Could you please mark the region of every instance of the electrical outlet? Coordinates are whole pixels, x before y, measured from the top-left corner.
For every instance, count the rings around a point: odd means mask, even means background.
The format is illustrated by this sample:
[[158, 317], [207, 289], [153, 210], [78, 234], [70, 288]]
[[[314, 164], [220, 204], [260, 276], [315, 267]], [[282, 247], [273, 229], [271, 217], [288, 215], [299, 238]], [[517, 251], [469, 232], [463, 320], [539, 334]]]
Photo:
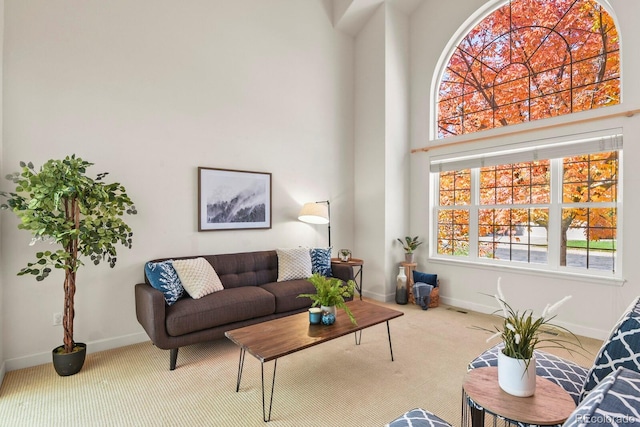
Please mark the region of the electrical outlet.
[[62, 324], [62, 317], [63, 319], [62, 313], [53, 313], [53, 326], [58, 326]]

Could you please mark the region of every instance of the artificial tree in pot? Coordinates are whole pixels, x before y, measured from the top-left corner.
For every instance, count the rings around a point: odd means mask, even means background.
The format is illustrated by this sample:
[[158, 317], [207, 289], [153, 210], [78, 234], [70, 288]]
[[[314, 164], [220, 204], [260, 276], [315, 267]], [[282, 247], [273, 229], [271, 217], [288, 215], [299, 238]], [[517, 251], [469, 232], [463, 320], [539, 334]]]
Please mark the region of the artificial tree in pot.
[[[33, 236], [31, 245], [39, 241], [48, 241], [62, 247], [54, 251], [47, 250], [36, 252], [36, 262], [30, 262], [18, 272], [19, 276], [33, 274], [38, 282], [48, 277], [53, 268], [64, 270], [63, 345], [53, 350], [54, 365], [59, 375], [73, 375], [81, 369], [86, 351], [86, 345], [74, 342], [74, 297], [76, 289], [76, 272], [84, 264], [80, 256], [89, 257], [96, 266], [104, 260], [113, 268], [117, 260], [116, 243], [131, 249], [133, 232], [123, 220], [124, 214], [137, 214], [135, 206], [120, 183], [107, 184], [102, 181], [108, 173], [99, 173], [94, 180], [86, 175], [87, 169], [94, 164], [83, 160], [74, 154], [61, 160], [49, 160], [37, 172], [32, 163], [19, 162], [22, 170], [6, 176], [16, 185], [15, 192], [0, 192], [7, 200], [0, 207], [14, 212], [21, 221], [17, 228], [30, 231]], [[68, 366], [69, 362], [56, 363], [56, 355], [68, 355], [80, 352], [79, 366]]]

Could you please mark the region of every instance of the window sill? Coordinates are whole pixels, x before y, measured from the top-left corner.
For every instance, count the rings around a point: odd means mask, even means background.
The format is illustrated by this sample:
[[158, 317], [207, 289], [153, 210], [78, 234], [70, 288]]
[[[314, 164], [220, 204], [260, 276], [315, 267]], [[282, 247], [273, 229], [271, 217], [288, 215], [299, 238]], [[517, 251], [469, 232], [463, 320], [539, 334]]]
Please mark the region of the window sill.
[[621, 287], [625, 284], [626, 280], [620, 277], [607, 276], [599, 274], [595, 271], [591, 271], [588, 273], [581, 273], [569, 271], [556, 271], [539, 269], [532, 266], [520, 266], [501, 264], [492, 264], [459, 259], [436, 257], [429, 257], [427, 261], [431, 264], [438, 264], [455, 266], [465, 268], [482, 269], [496, 271], [502, 271], [507, 270], [533, 276], [543, 277], [593, 283], [608, 286], [612, 286]]

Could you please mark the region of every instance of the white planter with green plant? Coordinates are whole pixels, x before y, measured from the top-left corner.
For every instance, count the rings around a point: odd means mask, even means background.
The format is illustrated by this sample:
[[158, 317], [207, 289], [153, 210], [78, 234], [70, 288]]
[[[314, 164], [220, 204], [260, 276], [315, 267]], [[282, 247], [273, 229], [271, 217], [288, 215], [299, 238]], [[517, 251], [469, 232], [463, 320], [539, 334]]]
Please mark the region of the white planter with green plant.
[[343, 309], [347, 314], [353, 324], [357, 324], [353, 315], [346, 303], [345, 298], [353, 297], [355, 289], [355, 282], [352, 280], [345, 282], [340, 279], [331, 277], [326, 277], [316, 273], [306, 279], [313, 284], [316, 289], [316, 294], [301, 294], [297, 296], [300, 298], [305, 297], [310, 298], [313, 302], [312, 307], [322, 306]]
[[571, 353], [580, 351], [584, 349], [577, 336], [564, 327], [551, 323], [558, 308], [572, 297], [568, 295], [554, 304], [547, 304], [540, 317], [534, 317], [532, 310], [525, 310], [521, 312], [513, 308], [507, 303], [501, 288], [501, 278], [498, 278], [497, 293], [494, 297], [501, 309], [495, 312], [502, 320], [502, 326], [495, 326], [495, 333], [487, 341], [498, 337], [502, 338], [504, 346], [498, 353], [498, 376], [499, 386], [507, 393], [521, 397], [527, 397], [534, 394], [536, 384], [535, 375], [536, 370], [535, 349], [550, 348], [563, 349]]
[[[133, 232], [122, 218], [124, 214], [137, 214], [136, 210], [124, 187], [118, 183], [109, 184], [102, 182], [107, 173], [99, 173], [95, 179], [86, 176], [86, 171], [93, 164], [73, 155], [60, 160], [49, 160], [37, 172], [32, 163], [20, 163], [22, 171], [5, 176], [16, 185], [14, 192], [0, 192], [7, 200], [0, 207], [12, 211], [21, 221], [17, 228], [29, 231], [33, 236], [31, 245], [44, 241], [59, 245], [60, 249], [39, 251], [35, 253], [36, 260], [20, 270], [17, 275], [34, 275], [37, 281], [42, 281], [52, 272], [52, 268], [64, 270], [64, 300], [62, 326], [64, 330], [63, 345], [53, 350], [54, 364], [59, 375], [73, 375], [81, 369], [86, 351], [86, 346], [75, 342], [73, 334], [74, 316], [74, 298], [76, 290], [76, 272], [84, 263], [79, 257], [88, 257], [96, 265], [105, 260], [113, 268], [117, 259], [115, 243], [131, 249]], [[58, 367], [55, 362], [56, 354], [67, 355], [76, 352], [83, 352], [79, 367]]]

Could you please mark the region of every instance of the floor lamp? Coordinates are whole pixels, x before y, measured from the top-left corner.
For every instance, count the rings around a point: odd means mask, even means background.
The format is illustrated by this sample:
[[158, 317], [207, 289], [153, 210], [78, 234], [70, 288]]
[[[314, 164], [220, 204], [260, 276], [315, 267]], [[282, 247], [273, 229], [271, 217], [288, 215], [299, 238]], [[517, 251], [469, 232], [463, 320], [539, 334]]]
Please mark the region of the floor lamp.
[[310, 202], [304, 204], [299, 214], [298, 219], [304, 222], [314, 224], [328, 224], [328, 246], [331, 247], [331, 236], [330, 213], [330, 202], [326, 200], [324, 201]]

